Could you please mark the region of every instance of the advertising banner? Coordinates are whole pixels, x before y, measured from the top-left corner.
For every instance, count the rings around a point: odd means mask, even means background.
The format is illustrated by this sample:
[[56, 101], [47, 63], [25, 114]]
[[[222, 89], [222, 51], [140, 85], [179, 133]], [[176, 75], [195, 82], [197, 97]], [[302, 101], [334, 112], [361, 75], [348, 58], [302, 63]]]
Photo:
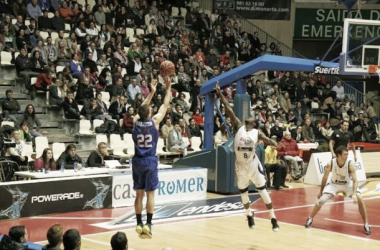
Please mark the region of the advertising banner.
[[0, 219], [13, 219], [23, 217], [35, 216], [44, 214], [59, 213], [84, 210], [107, 208], [111, 207], [112, 197], [110, 188], [112, 187], [112, 176], [106, 177], [89, 177], [81, 178], [44, 181], [38, 181], [20, 182], [19, 184], [16, 182], [5, 183], [0, 186]]
[[239, 14], [244, 18], [249, 19], [279, 20], [290, 20], [291, 0], [252, 0], [248, 1], [230, 0], [214, 0], [214, 9], [223, 10], [223, 9], [232, 10]]
[[[199, 168], [191, 168], [187, 169], [175, 169], [164, 171], [158, 171], [159, 181], [159, 185], [156, 191], [155, 202], [157, 204], [166, 203], [176, 201], [186, 201], [206, 199], [207, 185], [207, 169]], [[112, 200], [112, 206], [114, 207], [133, 206], [136, 194], [133, 188], [133, 180], [131, 174], [124, 174], [122, 175], [114, 175], [112, 183], [112, 191], [113, 195]]]
[[[295, 20], [294, 39], [327, 40], [333, 40], [338, 36], [342, 35], [344, 19], [348, 17], [348, 9], [322, 9], [296, 8]], [[378, 36], [380, 30], [379, 26], [370, 27], [366, 26], [356, 25], [349, 31], [352, 37], [372, 38]], [[380, 10], [361, 9], [359, 10], [353, 10], [351, 18], [357, 19], [380, 20]]]
[[[317, 185], [321, 185], [322, 179], [326, 165], [331, 161], [332, 157], [330, 152], [326, 152], [322, 153], [312, 153], [307, 170], [307, 172], [305, 176], [304, 183], [309, 184]], [[357, 181], [366, 181], [366, 176], [364, 166], [361, 155], [361, 153], [358, 149], [356, 152], [357, 160], [355, 163]], [[348, 156], [348, 160], [354, 160], [353, 150], [350, 150]]]

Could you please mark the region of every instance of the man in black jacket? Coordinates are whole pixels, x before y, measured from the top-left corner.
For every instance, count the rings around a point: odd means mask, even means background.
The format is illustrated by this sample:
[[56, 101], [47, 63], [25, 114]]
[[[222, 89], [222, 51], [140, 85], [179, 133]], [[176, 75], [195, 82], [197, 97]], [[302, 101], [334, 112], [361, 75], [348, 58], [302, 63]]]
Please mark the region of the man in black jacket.
[[89, 156], [87, 161], [87, 165], [91, 167], [104, 167], [105, 165], [105, 160], [113, 160], [113, 157], [109, 155], [108, 151], [107, 150], [107, 146], [105, 142], [100, 142], [98, 145], [97, 149], [91, 152]]
[[119, 119], [123, 118], [123, 114], [127, 112], [126, 111], [125, 106], [127, 102], [127, 98], [124, 96], [119, 96], [119, 98], [111, 104], [108, 110], [113, 119], [119, 120]]
[[57, 161], [57, 162], [60, 168], [64, 163], [64, 168], [69, 169], [73, 169], [74, 167], [74, 163], [77, 163], [77, 168], [80, 169], [84, 166], [81, 165], [84, 163], [84, 160], [76, 154], [76, 146], [73, 144], [69, 144], [66, 148], [66, 149], [60, 156]]
[[26, 244], [28, 237], [28, 233], [25, 227], [26, 226], [20, 225], [19, 226], [15, 226], [11, 227], [8, 234], [11, 239], [15, 242], [14, 246], [15, 247], [11, 249], [24, 249], [22, 248], [23, 246], [25, 250], [29, 248], [25, 245], [23, 244]]
[[55, 11], [55, 15], [51, 20], [52, 24], [52, 28], [55, 32], [59, 32], [61, 30], [65, 30], [65, 24], [64, 19], [60, 16], [59, 11]]
[[3, 113], [3, 118], [12, 120], [12, 121], [16, 123], [18, 118], [18, 113], [20, 110], [20, 105], [18, 101], [14, 99], [13, 98], [13, 94], [14, 94], [12, 90], [6, 90], [6, 98], [2, 100], [1, 104]]

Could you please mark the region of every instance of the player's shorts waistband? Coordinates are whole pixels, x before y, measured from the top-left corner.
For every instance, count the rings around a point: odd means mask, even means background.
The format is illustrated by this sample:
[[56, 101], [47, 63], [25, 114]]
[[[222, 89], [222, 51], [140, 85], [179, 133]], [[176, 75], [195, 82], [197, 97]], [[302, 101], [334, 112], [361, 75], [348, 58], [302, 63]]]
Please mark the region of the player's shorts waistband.
[[138, 159], [145, 159], [143, 158], [150, 159], [154, 159], [158, 157], [156, 156], [148, 156], [134, 155], [133, 158]]
[[238, 151], [251, 151], [254, 149], [251, 147], [238, 147], [238, 149], [237, 147]]

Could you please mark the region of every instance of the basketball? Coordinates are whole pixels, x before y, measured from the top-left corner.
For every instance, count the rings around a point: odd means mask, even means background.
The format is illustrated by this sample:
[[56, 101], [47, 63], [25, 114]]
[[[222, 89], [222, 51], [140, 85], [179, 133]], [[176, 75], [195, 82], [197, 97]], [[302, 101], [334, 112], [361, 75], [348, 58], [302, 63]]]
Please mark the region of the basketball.
[[169, 61], [165, 61], [161, 63], [160, 68], [160, 73], [163, 77], [168, 76], [173, 76], [171, 75], [175, 74], [175, 64], [174, 66], [173, 62]]

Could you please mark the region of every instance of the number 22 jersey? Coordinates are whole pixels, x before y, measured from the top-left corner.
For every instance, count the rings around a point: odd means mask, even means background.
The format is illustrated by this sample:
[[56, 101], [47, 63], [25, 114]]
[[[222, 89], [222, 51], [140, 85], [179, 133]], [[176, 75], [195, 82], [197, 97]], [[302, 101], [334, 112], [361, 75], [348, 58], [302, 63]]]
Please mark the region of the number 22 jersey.
[[153, 119], [148, 119], [143, 121], [139, 120], [135, 122], [135, 125], [132, 131], [132, 136], [135, 146], [135, 157], [156, 157], [156, 150], [159, 134], [157, 130]]

